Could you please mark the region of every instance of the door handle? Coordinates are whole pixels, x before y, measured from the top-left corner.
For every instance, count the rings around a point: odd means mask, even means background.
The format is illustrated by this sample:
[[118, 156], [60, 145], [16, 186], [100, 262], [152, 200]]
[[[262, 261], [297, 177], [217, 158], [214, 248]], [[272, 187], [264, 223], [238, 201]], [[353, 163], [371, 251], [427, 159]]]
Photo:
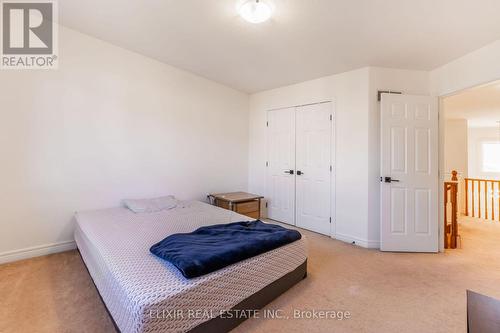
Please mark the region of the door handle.
[[302, 171], [298, 170], [297, 171], [297, 175], [303, 175], [304, 173]]
[[393, 177], [384, 177], [384, 179], [385, 183], [400, 182], [400, 180], [394, 179], [391, 178]]
[[294, 170], [287, 170], [283, 172], [289, 174], [293, 175], [294, 174]]

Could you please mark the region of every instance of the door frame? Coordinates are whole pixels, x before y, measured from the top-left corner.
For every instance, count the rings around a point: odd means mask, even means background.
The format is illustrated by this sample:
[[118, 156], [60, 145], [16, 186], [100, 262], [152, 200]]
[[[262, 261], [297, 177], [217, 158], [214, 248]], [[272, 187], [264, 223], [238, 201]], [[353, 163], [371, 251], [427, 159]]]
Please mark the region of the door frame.
[[444, 142], [445, 134], [445, 128], [444, 99], [451, 96], [456, 95], [467, 90], [491, 84], [500, 81], [500, 77], [483, 83], [479, 83], [445, 93], [439, 94], [434, 94], [438, 99], [438, 139], [439, 168], [438, 172], [439, 178], [439, 200], [438, 204], [439, 212], [439, 251], [444, 252], [444, 219], [444, 187], [443, 185], [445, 180], [444, 178], [446, 170], [444, 170], [444, 152], [445, 146]]
[[[332, 238], [336, 238], [336, 220], [337, 222], [336, 214], [336, 173], [337, 175], [336, 166], [336, 146], [337, 142], [336, 131], [336, 108], [335, 101], [332, 97], [331, 99], [296, 105], [285, 106], [266, 110], [266, 125], [265, 123], [266, 131], [266, 150], [265, 193], [268, 194], [268, 176], [269, 146], [269, 133], [267, 124], [269, 120], [269, 112], [312, 105], [328, 103], [331, 103], [331, 114], [332, 116], [330, 141], [331, 139], [331, 160], [332, 170], [330, 180], [330, 215], [332, 219], [330, 226], [330, 232], [329, 236]], [[296, 210], [294, 206], [294, 222], [296, 217]]]

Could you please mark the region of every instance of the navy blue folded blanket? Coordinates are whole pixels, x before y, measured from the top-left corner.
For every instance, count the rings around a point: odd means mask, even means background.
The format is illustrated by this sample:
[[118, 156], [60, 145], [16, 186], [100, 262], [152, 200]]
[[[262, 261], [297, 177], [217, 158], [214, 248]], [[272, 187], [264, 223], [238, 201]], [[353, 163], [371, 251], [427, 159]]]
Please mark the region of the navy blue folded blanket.
[[250, 222], [240, 222], [202, 227], [190, 233], [172, 234], [150, 248], [151, 253], [175, 265], [187, 279], [210, 273], [235, 263], [277, 248], [300, 239], [301, 235], [298, 231], [287, 229], [277, 225], [264, 223], [258, 220]]

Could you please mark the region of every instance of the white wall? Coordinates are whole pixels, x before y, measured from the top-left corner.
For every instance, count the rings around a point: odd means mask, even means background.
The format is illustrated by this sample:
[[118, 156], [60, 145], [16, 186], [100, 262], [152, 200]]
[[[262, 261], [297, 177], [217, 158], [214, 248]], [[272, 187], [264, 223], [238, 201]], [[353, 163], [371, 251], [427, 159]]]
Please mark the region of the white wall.
[[468, 129], [468, 160], [469, 176], [470, 178], [487, 179], [500, 179], [500, 173], [488, 172], [482, 172], [482, 148], [481, 146], [483, 142], [495, 142], [499, 141], [499, 128], [489, 127], [482, 128], [480, 127], [472, 127]]
[[0, 76], [0, 153], [2, 157], [0, 179], [0, 262], [23, 257], [22, 249], [34, 247], [32, 255], [50, 251], [45, 246], [53, 244], [71, 244], [73, 228], [71, 219], [74, 211], [117, 206], [122, 198], [137, 198], [173, 194], [183, 199], [204, 199], [206, 193], [212, 191], [246, 190], [248, 177], [248, 96], [213, 82], [65, 28], [60, 28], [60, 65], [57, 71], [1, 71]]
[[[467, 177], [469, 173], [468, 168], [468, 121], [465, 119], [446, 119], [444, 123], [444, 164], [441, 168], [443, 172], [443, 177], [445, 181], [451, 180], [453, 169], [458, 172], [459, 185], [458, 198], [458, 206], [459, 212], [465, 213], [465, 183], [463, 179]], [[451, 217], [451, 213], [447, 215]], [[445, 109], [446, 112], [450, 111]]]
[[330, 100], [334, 101], [336, 113], [336, 189], [337, 194], [336, 203], [336, 215], [334, 219], [337, 238], [349, 241], [355, 241], [362, 246], [378, 246], [377, 240], [368, 240], [368, 160], [369, 156], [368, 147], [368, 104], [369, 68], [363, 68], [358, 70], [322, 78], [255, 94], [250, 96], [250, 151], [249, 188], [251, 192], [265, 194], [266, 174], [265, 162], [266, 158], [266, 111], [270, 109], [304, 104]]
[[482, 48], [472, 52], [460, 58], [430, 72], [431, 91], [436, 95], [440, 96], [453, 93], [468, 88], [500, 79], [500, 44], [500, 40], [498, 40]]
[[467, 119], [447, 119], [445, 122], [444, 147], [444, 171], [446, 175], [450, 174], [454, 170], [464, 177], [467, 177], [468, 173], [468, 128]]

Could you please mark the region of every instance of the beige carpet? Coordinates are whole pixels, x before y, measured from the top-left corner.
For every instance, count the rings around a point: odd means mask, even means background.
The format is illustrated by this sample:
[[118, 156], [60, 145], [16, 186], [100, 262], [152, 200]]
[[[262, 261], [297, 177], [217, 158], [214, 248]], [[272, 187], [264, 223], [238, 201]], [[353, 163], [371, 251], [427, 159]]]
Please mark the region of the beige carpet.
[[[268, 305], [267, 309], [282, 309], [291, 317], [294, 310], [342, 310], [351, 312], [351, 318], [343, 321], [332, 319], [250, 319], [237, 328], [235, 332], [466, 332], [465, 290], [469, 289], [500, 298], [500, 223], [482, 224], [472, 220], [462, 222], [462, 249], [448, 251], [444, 254], [409, 254], [387, 253], [360, 248], [305, 231], [309, 241], [309, 277]], [[0, 266], [0, 332], [114, 332], [113, 325], [106, 312], [77, 252], [73, 251], [27, 260]]]

